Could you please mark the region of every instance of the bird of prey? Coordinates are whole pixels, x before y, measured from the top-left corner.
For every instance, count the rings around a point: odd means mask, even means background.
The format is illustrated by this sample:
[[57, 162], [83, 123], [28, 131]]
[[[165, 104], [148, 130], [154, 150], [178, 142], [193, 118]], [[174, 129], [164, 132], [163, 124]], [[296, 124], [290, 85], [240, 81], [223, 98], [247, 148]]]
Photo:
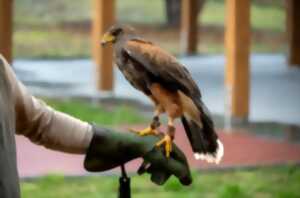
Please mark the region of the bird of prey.
[[155, 146], [164, 146], [166, 157], [169, 157], [172, 149], [172, 142], [175, 136], [174, 120], [179, 117], [181, 120], [194, 153], [194, 158], [205, 160], [209, 162], [219, 163], [223, 155], [224, 148], [215, 131], [213, 122], [204, 104], [201, 99], [201, 94], [199, 89], [188, 70], [170, 54], [154, 44], [137, 36], [133, 28], [125, 25], [114, 25], [104, 34], [101, 43], [104, 47], [107, 43], [113, 43], [114, 55], [116, 64], [125, 77], [133, 87], [141, 91], [153, 101], [155, 108], [153, 119], [150, 126], [143, 130], [137, 132], [140, 135], [158, 134], [157, 128], [160, 126], [159, 115], [163, 113], [167, 113], [168, 121], [167, 132], [161, 140]]

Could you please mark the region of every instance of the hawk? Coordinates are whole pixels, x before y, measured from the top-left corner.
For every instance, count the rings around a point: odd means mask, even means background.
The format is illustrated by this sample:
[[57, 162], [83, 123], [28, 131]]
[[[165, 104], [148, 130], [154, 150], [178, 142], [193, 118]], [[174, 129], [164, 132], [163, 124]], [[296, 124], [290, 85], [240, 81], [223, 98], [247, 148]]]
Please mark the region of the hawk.
[[195, 158], [205, 160], [209, 162], [219, 163], [223, 155], [224, 151], [223, 146], [216, 133], [213, 122], [204, 104], [201, 99], [201, 94], [199, 89], [188, 70], [176, 58], [153, 43], [139, 37], [131, 27], [123, 25], [114, 25], [104, 35], [101, 42], [103, 46], [109, 43], [113, 44], [115, 60], [117, 66], [132, 86], [142, 92], [152, 100], [155, 106], [153, 119], [149, 127], [137, 132], [140, 135], [158, 134], [157, 128], [160, 126], [159, 115], [166, 112], [168, 119], [167, 130], [165, 136], [155, 146], [164, 146], [166, 157], [169, 157], [172, 149], [172, 142], [175, 137], [174, 119], [180, 118], [194, 153]]

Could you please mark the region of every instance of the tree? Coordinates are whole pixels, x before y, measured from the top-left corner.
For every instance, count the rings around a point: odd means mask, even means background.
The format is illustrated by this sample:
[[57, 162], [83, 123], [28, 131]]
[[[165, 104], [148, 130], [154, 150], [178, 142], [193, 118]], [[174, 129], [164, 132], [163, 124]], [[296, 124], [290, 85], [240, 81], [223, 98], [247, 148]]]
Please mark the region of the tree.
[[[165, 8], [166, 12], [167, 24], [168, 26], [177, 27], [178, 27], [180, 23], [181, 9], [181, 0], [165, 0]], [[200, 14], [204, 5], [205, 1], [206, 0], [198, 0], [198, 14]]]

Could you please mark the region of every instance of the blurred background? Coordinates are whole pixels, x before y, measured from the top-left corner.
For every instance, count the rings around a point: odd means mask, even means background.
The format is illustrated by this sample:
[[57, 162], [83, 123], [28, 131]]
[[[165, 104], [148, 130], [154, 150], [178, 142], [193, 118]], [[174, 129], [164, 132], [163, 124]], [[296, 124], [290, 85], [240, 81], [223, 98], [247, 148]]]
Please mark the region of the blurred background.
[[[91, 40], [90, 36], [91, 24], [91, 12], [93, 4], [89, 1], [81, 0], [74, 1], [70, 0], [57, 1], [15, 0], [14, 53], [15, 58], [23, 58], [38, 59], [45, 58], [49, 59], [82, 58], [90, 58]], [[176, 55], [180, 54], [179, 30], [180, 24], [180, 1], [176, 0], [170, 1], [160, 0], [156, 0], [152, 2], [133, 0], [116, 0], [116, 17], [118, 22], [132, 25], [139, 30], [140, 34], [156, 43]], [[260, 0], [251, 1], [251, 52], [258, 53], [287, 53], [287, 45], [284, 1]], [[223, 0], [208, 0], [206, 1], [200, 1], [202, 5], [197, 18], [197, 23], [199, 26], [199, 42], [197, 46], [198, 53], [202, 55], [213, 54], [224, 54], [225, 5]], [[170, 5], [166, 6], [168, 2]]]
[[[139, 160], [129, 163], [128, 170], [134, 175], [132, 181], [133, 195], [139, 197], [300, 197], [300, 143], [300, 47], [299, 0], [247, 0], [243, 1], [235, 0], [116, 0], [112, 1], [98, 0], [14, 0], [14, 4], [6, 3], [11, 1], [0, 0], [0, 52], [7, 55], [18, 77], [30, 90], [33, 94], [43, 99], [52, 107], [86, 121], [120, 129], [141, 128], [149, 123], [153, 112], [153, 107], [148, 99], [129, 85], [120, 72], [113, 65], [111, 54], [103, 56], [106, 52], [100, 48], [100, 39], [103, 32], [114, 22], [132, 25], [142, 37], [153, 42], [174, 55], [188, 68], [202, 92], [203, 98], [213, 116], [221, 138], [225, 146], [225, 157], [219, 166], [211, 165], [194, 160], [180, 123], [178, 123], [176, 143], [183, 149], [193, 170], [194, 184], [189, 187], [183, 187], [173, 178], [162, 187], [158, 187], [151, 183], [147, 176], [134, 176]], [[63, 154], [35, 146], [22, 137], [17, 137], [19, 171], [22, 178], [22, 193], [23, 197], [50, 197], [116, 197], [118, 169], [102, 174], [90, 175], [82, 169], [82, 156]], [[13, 31], [8, 36], [10, 25], [2, 21], [11, 21]], [[14, 10], [10, 14], [7, 9]]]

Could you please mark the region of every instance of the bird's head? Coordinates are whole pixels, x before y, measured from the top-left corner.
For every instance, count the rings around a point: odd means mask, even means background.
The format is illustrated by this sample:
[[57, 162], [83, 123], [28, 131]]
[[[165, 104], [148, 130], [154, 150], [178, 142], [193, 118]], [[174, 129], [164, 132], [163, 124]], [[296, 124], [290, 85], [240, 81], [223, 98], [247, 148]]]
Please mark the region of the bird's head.
[[114, 43], [124, 38], [126, 36], [135, 34], [134, 33], [134, 29], [128, 26], [124, 25], [113, 25], [115, 26], [110, 27], [107, 32], [103, 35], [101, 43], [103, 46], [108, 43]]

